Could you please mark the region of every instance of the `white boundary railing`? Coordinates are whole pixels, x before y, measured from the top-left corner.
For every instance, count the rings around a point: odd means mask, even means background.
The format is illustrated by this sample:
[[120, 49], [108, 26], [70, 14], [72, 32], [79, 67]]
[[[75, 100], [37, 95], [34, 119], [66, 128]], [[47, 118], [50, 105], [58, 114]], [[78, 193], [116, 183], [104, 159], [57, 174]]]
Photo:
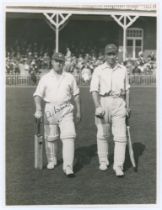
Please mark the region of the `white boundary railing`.
[[[7, 74], [6, 77], [6, 86], [33, 86], [37, 85], [38, 82], [40, 77], [38, 75], [36, 78], [36, 83], [29, 74], [29, 76], [24, 76], [16, 74]], [[129, 81], [131, 86], [156, 86], [156, 75], [130, 75], [129, 77]], [[74, 75], [76, 79], [79, 86], [89, 86], [90, 81], [88, 82], [84, 82], [80, 75]]]

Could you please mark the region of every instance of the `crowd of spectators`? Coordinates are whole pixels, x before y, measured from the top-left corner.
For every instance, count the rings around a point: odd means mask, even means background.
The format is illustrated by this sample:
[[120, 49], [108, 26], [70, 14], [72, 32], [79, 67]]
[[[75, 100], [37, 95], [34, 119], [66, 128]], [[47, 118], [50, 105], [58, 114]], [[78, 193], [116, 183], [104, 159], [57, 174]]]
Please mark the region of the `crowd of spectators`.
[[[54, 52], [47, 47], [38, 45], [38, 43], [29, 44], [27, 43], [20, 44], [17, 42], [13, 47], [7, 48], [6, 57], [6, 74], [19, 74], [23, 76], [31, 76], [32, 80], [36, 82], [36, 75], [41, 75], [47, 72], [50, 68], [50, 57]], [[77, 76], [81, 75], [81, 77], [85, 83], [89, 81], [93, 72], [94, 68], [103, 63], [104, 61], [104, 55], [102, 50], [98, 50], [93, 48], [86, 53], [85, 48], [76, 46], [72, 46], [72, 49], [68, 46], [64, 51], [65, 56], [66, 60], [64, 70], [73, 74], [77, 77]], [[154, 74], [156, 69], [156, 59], [153, 53], [144, 58], [143, 52], [140, 52], [138, 58], [135, 60], [130, 59], [123, 62], [127, 68], [129, 74]], [[76, 54], [71, 50], [75, 48], [80, 49]]]
[[155, 53], [151, 53], [146, 57], [144, 57], [144, 54], [141, 50], [138, 55], [138, 58], [136, 60], [130, 59], [126, 60], [124, 63], [124, 64], [127, 68], [128, 69], [128, 73], [132, 75], [135, 74], [151, 75], [156, 74], [156, 58], [154, 54]]
[[[7, 47], [6, 54], [6, 73], [9, 74], [18, 74], [22, 76], [31, 76], [33, 80], [36, 80], [36, 76], [38, 75], [42, 75], [49, 71], [49, 70], [51, 66], [50, 62], [50, 58], [54, 52], [48, 47], [38, 45], [38, 43], [29, 44], [25, 42], [21, 43], [17, 42], [11, 47]], [[83, 44], [81, 48], [80, 46], [80, 54], [79, 51], [75, 51], [76, 53], [77, 54], [73, 53], [71, 49], [67, 47], [65, 48], [64, 52], [66, 60], [64, 70], [73, 73], [76, 77], [82, 74], [84, 79], [88, 80], [93, 71], [95, 67], [104, 62], [104, 57], [100, 51], [96, 52], [95, 48], [91, 49], [91, 53], [86, 53], [85, 54], [86, 50]], [[71, 45], [72, 49], [74, 49], [74, 45]], [[87, 78], [87, 72], [89, 76]], [[76, 45], [75, 48], [77, 48]]]

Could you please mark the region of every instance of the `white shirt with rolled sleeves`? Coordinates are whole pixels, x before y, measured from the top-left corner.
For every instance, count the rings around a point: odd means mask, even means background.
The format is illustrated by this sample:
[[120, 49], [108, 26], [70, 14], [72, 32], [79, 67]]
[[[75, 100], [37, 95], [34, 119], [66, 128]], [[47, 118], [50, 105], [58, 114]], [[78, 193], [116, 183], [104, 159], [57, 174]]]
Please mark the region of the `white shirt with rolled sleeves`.
[[[59, 78], [58, 78], [53, 70], [43, 76], [40, 80], [35, 92], [32, 96], [39, 96], [46, 102], [44, 114], [44, 128], [45, 148], [48, 162], [47, 169], [53, 169], [57, 162], [57, 152], [58, 142], [55, 140], [61, 139], [63, 144], [62, 148], [63, 160], [63, 169], [67, 176], [68, 175], [66, 170], [70, 168], [70, 172], [69, 174], [73, 174], [74, 150], [74, 141], [76, 137], [76, 133], [75, 128], [73, 117], [73, 106], [70, 102], [71, 98], [79, 94], [79, 89], [76, 82], [74, 76], [69, 73], [65, 72], [62, 73]], [[50, 166], [52, 162], [52, 167]]]
[[97, 129], [97, 145], [98, 151], [97, 151], [99, 159], [100, 167], [99, 165], [100, 170], [106, 170], [109, 163], [108, 158], [108, 150], [109, 152], [108, 145], [109, 147], [108, 141], [113, 134], [113, 139], [115, 143], [114, 150], [114, 160], [113, 169], [116, 171], [116, 169], [120, 169], [120, 174], [115, 173], [119, 176], [123, 175], [123, 167], [125, 159], [125, 153], [127, 137], [126, 136], [126, 125], [125, 121], [126, 115], [126, 102], [123, 97], [126, 93], [130, 86], [128, 80], [127, 71], [125, 67], [117, 63], [113, 69], [105, 62], [105, 63], [97, 67], [94, 71], [91, 82], [90, 88], [90, 92], [96, 92], [100, 95], [99, 100], [101, 107], [101, 111], [104, 113], [102, 118], [95, 117], [95, 122]]
[[69, 73], [65, 72], [63, 72], [59, 79], [58, 79], [52, 69], [51, 71], [43, 76], [42, 77], [40, 80], [35, 92], [34, 92], [33, 96], [40, 96], [45, 102], [57, 104], [63, 104], [70, 101], [72, 97], [79, 94], [79, 89], [77, 85], [76, 81], [73, 75]]
[[123, 65], [118, 64], [112, 69], [105, 61], [105, 63], [99, 66], [95, 69], [93, 74], [92, 77], [90, 88], [90, 92], [96, 91], [97, 92], [101, 95], [103, 96], [107, 94], [118, 95], [118, 96], [122, 95], [126, 94], [125, 93], [130, 87], [128, 79], [127, 70]]

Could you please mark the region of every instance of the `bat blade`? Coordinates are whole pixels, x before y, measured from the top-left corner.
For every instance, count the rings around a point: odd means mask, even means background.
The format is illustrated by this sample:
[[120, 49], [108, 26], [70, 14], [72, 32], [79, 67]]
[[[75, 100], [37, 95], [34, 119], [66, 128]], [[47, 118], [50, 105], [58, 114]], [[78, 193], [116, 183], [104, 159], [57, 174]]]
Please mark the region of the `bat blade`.
[[43, 136], [41, 134], [41, 119], [35, 119], [35, 129], [34, 144], [34, 165], [35, 169], [43, 169]]
[[130, 128], [131, 127], [127, 126], [127, 130], [128, 144], [128, 148], [131, 162], [133, 167], [136, 168], [136, 164], [135, 161], [133, 148], [131, 138], [130, 132]]
[[35, 149], [34, 154], [35, 154], [34, 161], [34, 165], [35, 169], [42, 169], [43, 167], [43, 136], [41, 136], [35, 135], [34, 138], [34, 151]]

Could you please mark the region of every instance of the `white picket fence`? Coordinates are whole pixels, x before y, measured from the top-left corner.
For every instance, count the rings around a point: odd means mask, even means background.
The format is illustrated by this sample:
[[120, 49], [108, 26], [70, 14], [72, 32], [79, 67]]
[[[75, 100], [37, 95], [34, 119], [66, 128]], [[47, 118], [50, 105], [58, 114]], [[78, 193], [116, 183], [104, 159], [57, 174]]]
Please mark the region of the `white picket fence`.
[[[9, 86], [33, 86], [37, 85], [38, 82], [40, 78], [38, 74], [37, 76], [37, 82], [34, 82], [31, 76], [24, 76], [16, 74], [6, 74], [6, 85]], [[156, 75], [130, 75], [129, 77], [130, 85], [133, 86], [155, 86], [156, 84]], [[89, 83], [91, 82], [85, 83], [83, 80], [80, 75], [76, 75], [78, 76], [75, 76], [78, 84], [80, 86], [89, 86]]]

